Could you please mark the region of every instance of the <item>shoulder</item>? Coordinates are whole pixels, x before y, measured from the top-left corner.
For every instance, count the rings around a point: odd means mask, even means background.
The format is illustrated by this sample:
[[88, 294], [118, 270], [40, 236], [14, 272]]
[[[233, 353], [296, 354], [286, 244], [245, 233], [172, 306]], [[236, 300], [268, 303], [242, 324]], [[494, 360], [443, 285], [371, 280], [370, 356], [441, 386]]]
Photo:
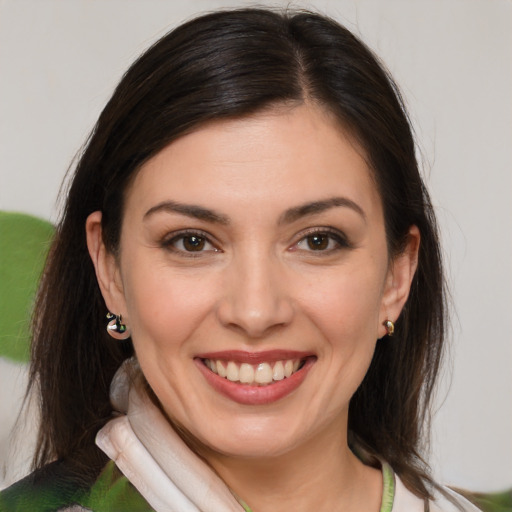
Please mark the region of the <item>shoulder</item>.
[[[442, 487], [447, 496], [443, 496], [438, 493], [435, 500], [431, 505], [430, 512], [480, 512], [480, 509], [460, 494], [447, 487]], [[448, 497], [451, 497], [451, 501]]]
[[424, 501], [408, 490], [397, 475], [395, 475], [395, 495], [393, 505], [392, 512], [423, 512], [427, 510], [430, 512], [481, 512], [478, 508], [461, 495], [446, 487], [441, 488], [447, 495], [437, 492], [434, 497], [429, 503], [429, 508], [426, 508]]
[[0, 511], [5, 512], [31, 511], [46, 512], [113, 512], [121, 510], [125, 512], [151, 512], [152, 508], [117, 468], [113, 462], [108, 462], [95, 481], [91, 483], [86, 483], [70, 470], [66, 463], [59, 461], [48, 465], [22, 479], [0, 493]]
[[51, 511], [63, 509], [68, 505], [74, 505], [79, 496], [86, 491], [70, 474], [64, 462], [59, 461], [50, 464], [34, 472], [17, 482], [0, 493], [0, 511], [5, 512], [28, 510]]

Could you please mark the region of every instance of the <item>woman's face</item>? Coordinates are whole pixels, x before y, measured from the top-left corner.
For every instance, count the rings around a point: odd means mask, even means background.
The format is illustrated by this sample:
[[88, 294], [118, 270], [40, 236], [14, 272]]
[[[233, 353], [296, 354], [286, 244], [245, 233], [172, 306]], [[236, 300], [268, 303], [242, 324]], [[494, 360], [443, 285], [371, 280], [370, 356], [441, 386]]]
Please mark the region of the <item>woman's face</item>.
[[118, 261], [107, 255], [105, 265], [111, 280], [102, 286], [108, 307], [121, 314], [132, 332], [132, 340], [144, 375], [169, 417], [210, 451], [233, 456], [275, 456], [306, 445], [320, 435], [346, 433], [349, 401], [368, 369], [377, 340], [386, 333], [382, 324], [388, 318], [395, 320], [405, 300], [414, 268], [413, 256], [389, 262], [381, 201], [363, 152], [319, 107], [302, 106], [291, 109], [280, 109], [237, 120], [215, 122], [177, 140], [143, 165], [127, 192]]

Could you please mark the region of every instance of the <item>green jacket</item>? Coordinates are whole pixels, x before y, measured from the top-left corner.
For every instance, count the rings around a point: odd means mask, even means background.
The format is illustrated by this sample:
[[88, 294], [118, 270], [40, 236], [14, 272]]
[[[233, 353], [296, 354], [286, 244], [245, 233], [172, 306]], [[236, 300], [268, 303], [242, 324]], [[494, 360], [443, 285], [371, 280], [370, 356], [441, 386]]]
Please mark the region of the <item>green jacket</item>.
[[94, 483], [89, 485], [81, 481], [69, 471], [69, 465], [60, 461], [51, 464], [29, 475], [6, 489], [0, 493], [0, 512], [72, 512], [90, 511], [99, 512], [149, 512], [154, 511], [144, 498], [118, 469], [111, 460], [107, 463]]

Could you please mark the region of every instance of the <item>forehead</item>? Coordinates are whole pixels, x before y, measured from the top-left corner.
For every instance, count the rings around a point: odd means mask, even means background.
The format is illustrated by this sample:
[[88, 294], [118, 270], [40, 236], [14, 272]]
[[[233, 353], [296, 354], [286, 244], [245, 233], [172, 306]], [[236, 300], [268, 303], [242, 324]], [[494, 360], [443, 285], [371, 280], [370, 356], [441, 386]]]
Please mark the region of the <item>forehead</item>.
[[328, 113], [316, 106], [302, 105], [297, 107], [274, 109], [239, 119], [210, 122], [173, 142], [143, 165], [127, 191], [126, 205], [132, 207], [150, 207], [159, 202], [172, 199], [214, 207], [218, 201], [232, 207], [237, 200], [244, 207], [287, 205], [328, 198], [338, 194], [346, 195], [370, 212], [376, 208], [380, 209], [380, 198], [364, 152], [349, 134]]

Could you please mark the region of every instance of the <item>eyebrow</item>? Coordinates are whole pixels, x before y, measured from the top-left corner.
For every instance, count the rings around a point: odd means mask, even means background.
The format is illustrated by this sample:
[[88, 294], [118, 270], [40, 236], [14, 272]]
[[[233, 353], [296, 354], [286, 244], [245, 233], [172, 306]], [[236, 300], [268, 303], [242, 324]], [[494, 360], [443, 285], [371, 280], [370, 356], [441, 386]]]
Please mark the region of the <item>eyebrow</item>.
[[[366, 215], [362, 208], [356, 203], [350, 199], [343, 197], [334, 197], [328, 199], [310, 202], [286, 210], [279, 218], [278, 224], [288, 224], [306, 216], [318, 214], [335, 207], [346, 207], [352, 209], [362, 217], [366, 223]], [[196, 205], [185, 204], [169, 200], [158, 204], [150, 208], [144, 215], [144, 220], [153, 215], [161, 212], [172, 213], [176, 213], [197, 219], [217, 224], [226, 225], [230, 223], [229, 217], [225, 215], [204, 207]]]
[[291, 208], [284, 212], [279, 221], [279, 224], [291, 223], [301, 218], [306, 216], [318, 214], [335, 207], [346, 207], [351, 209], [360, 215], [366, 223], [367, 218], [364, 211], [357, 203], [345, 197], [334, 197], [325, 200], [315, 201]]
[[176, 213], [197, 219], [213, 223], [225, 225], [229, 224], [229, 219], [228, 217], [213, 210], [196, 205], [183, 204], [173, 201], [165, 201], [158, 204], [149, 209], [144, 215], [143, 219], [145, 220], [149, 217], [159, 212]]

